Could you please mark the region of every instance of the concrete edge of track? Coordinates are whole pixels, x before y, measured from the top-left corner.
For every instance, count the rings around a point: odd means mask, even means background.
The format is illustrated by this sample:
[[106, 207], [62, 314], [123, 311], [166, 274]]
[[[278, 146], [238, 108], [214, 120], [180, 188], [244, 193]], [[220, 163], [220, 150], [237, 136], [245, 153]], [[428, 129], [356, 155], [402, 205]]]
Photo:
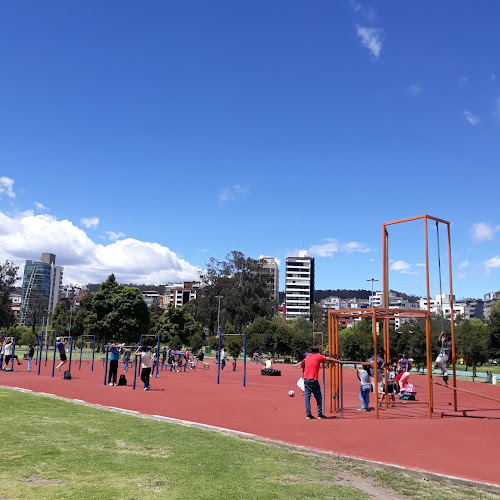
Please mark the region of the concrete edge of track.
[[91, 403], [78, 399], [72, 399], [45, 392], [38, 392], [23, 388], [0, 385], [0, 388], [39, 395], [108, 411], [180, 425], [218, 433], [263, 443], [296, 452], [318, 457], [331, 458], [360, 465], [364, 465], [372, 468], [379, 467], [401, 473], [405, 473], [422, 480], [444, 482], [456, 486], [471, 487], [500, 496], [500, 485], [471, 480], [454, 476], [436, 473], [422, 469], [407, 468], [394, 464], [330, 452], [293, 444], [284, 441], [276, 440], [253, 434], [226, 428], [164, 416], [145, 414], [122, 408]]

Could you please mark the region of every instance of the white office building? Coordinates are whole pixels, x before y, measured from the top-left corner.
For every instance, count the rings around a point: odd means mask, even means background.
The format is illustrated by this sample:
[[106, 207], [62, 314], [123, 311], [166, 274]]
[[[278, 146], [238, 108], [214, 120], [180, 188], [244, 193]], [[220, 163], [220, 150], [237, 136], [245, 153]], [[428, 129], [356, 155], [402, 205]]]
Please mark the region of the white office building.
[[[449, 294], [438, 294], [435, 299], [430, 299], [429, 309], [430, 313], [438, 314], [442, 313], [444, 318], [449, 319], [451, 318], [451, 302]], [[463, 319], [470, 319], [470, 307], [464, 302], [455, 301], [455, 296], [452, 297], [453, 303], [453, 318], [455, 321], [459, 315]], [[428, 309], [427, 298], [419, 298], [419, 305], [420, 309], [424, 310]]]
[[300, 251], [298, 257], [287, 257], [286, 262], [285, 301], [285, 315], [286, 319], [305, 318], [310, 320], [311, 314], [311, 307], [314, 302], [314, 259], [304, 251]]

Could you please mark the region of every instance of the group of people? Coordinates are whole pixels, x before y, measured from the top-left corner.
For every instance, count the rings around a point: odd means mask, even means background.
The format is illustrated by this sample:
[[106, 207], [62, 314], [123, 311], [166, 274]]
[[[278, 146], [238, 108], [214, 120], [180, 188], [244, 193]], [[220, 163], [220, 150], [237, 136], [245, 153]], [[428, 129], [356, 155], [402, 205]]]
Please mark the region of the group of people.
[[[183, 365], [185, 372], [187, 368], [194, 368], [194, 361], [191, 360], [191, 355], [188, 348], [183, 353], [164, 347], [158, 355], [157, 348], [152, 349], [148, 346], [143, 346], [136, 349], [134, 355], [136, 359], [140, 358], [141, 366], [141, 373], [140, 377], [146, 391], [151, 388], [150, 381], [152, 370], [157, 361], [161, 359], [162, 367], [167, 362], [170, 367], [170, 371], [174, 371], [179, 372]], [[118, 344], [113, 340], [109, 350], [109, 363], [108, 384], [111, 386], [117, 386], [117, 375], [120, 356], [123, 355], [123, 372], [128, 373], [132, 355], [132, 349], [124, 344]], [[201, 350], [195, 358], [203, 362], [204, 356], [204, 352]]]
[[[373, 356], [357, 371], [357, 376], [360, 383], [359, 397], [361, 405], [358, 411], [370, 411], [369, 400], [371, 389], [371, 378], [374, 374], [376, 368], [379, 381], [378, 389], [382, 395], [381, 404], [385, 398], [390, 398], [392, 406], [395, 406], [395, 396], [399, 391], [400, 395], [410, 387], [409, 381], [412, 365], [406, 354], [401, 353], [394, 362], [386, 362], [380, 357]], [[302, 361], [300, 365], [302, 369], [302, 376], [304, 384], [304, 395], [306, 414], [306, 419], [313, 419], [310, 402], [311, 394], [315, 397], [319, 419], [325, 418], [323, 413], [321, 388], [318, 381], [319, 369], [321, 364], [329, 362], [339, 362], [334, 358], [329, 358], [319, 354], [319, 346], [312, 346], [310, 351]], [[448, 384], [448, 372], [445, 364], [450, 359], [451, 345], [450, 336], [441, 331], [439, 339], [440, 343], [440, 352], [436, 360], [436, 366], [442, 371], [444, 383]], [[387, 375], [387, 392], [384, 374], [384, 368]]]

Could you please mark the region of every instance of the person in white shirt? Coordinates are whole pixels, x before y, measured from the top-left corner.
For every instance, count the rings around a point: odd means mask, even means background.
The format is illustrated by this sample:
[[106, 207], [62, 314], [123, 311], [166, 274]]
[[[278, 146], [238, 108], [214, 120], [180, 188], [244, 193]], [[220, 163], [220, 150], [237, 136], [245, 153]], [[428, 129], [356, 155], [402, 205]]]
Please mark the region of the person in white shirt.
[[150, 377], [151, 371], [152, 359], [150, 351], [150, 347], [144, 346], [143, 348], [139, 347], [135, 353], [135, 357], [141, 357], [141, 379], [144, 384], [144, 390], [146, 391], [151, 388], [150, 383]]

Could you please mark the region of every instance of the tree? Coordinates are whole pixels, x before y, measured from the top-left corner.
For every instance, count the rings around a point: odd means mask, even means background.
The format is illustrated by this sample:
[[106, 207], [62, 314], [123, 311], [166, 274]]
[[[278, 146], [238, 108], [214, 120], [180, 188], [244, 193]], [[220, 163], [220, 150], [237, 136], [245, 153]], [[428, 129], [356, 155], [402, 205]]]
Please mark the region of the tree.
[[48, 313], [47, 311], [48, 307], [48, 297], [39, 290], [33, 288], [30, 293], [26, 306], [26, 310], [27, 314], [26, 319], [26, 323], [31, 326], [33, 335], [36, 335], [36, 327], [41, 324], [43, 319], [47, 317]]
[[228, 321], [235, 327], [237, 332], [241, 332], [258, 317], [271, 319], [277, 307], [276, 302], [268, 297], [270, 293], [268, 279], [263, 270], [261, 261], [245, 257], [241, 252], [234, 251], [226, 255], [226, 261], [221, 261], [211, 258], [206, 270], [200, 276], [202, 283], [202, 290], [192, 305], [195, 318], [211, 332], [216, 333], [219, 308], [219, 298], [221, 295], [220, 304], [220, 325]]
[[339, 346], [341, 359], [347, 360], [358, 361], [368, 360], [374, 353], [373, 342], [372, 321], [368, 319], [363, 319], [360, 321], [355, 322], [353, 326], [346, 328], [339, 332]]
[[66, 310], [65, 303], [61, 301], [57, 303], [51, 318], [50, 329], [57, 331], [59, 335], [65, 335], [67, 325], [70, 319], [70, 312]]
[[16, 281], [18, 277], [17, 273], [19, 268], [10, 261], [6, 260], [4, 265], [0, 264], [0, 327], [5, 328], [14, 324], [14, 316], [11, 305], [10, 294], [15, 285]]
[[117, 284], [114, 274], [112, 274], [101, 284], [101, 288], [93, 295], [89, 310], [85, 320], [85, 326], [90, 334], [96, 335], [96, 340], [103, 345], [108, 341], [113, 339], [128, 343], [134, 343], [138, 342], [140, 335], [149, 333], [150, 325], [150, 317], [148, 308], [139, 289]]
[[196, 333], [192, 335], [191, 335], [188, 340], [189, 344], [188, 344], [190, 348], [193, 353], [197, 352], [203, 347], [204, 343], [204, 341], [200, 333]]
[[80, 337], [85, 334], [85, 321], [90, 310], [92, 302], [93, 295], [91, 292], [87, 292], [80, 300], [79, 305], [75, 309], [72, 315], [72, 322], [71, 329], [72, 335], [76, 337]]
[[461, 357], [465, 358], [467, 366], [473, 367], [473, 379], [476, 375], [476, 367], [480, 364], [484, 363], [488, 359], [490, 338], [490, 333], [489, 326], [484, 324], [480, 319], [473, 319], [471, 320], [463, 320], [457, 328], [456, 337], [456, 347], [457, 351]]
[[[490, 356], [492, 359], [496, 359], [500, 358], [500, 300], [496, 300], [491, 307], [489, 320], [490, 332], [491, 330], [489, 348], [490, 352]], [[500, 292], [498, 292], [498, 296], [500, 296]]]

